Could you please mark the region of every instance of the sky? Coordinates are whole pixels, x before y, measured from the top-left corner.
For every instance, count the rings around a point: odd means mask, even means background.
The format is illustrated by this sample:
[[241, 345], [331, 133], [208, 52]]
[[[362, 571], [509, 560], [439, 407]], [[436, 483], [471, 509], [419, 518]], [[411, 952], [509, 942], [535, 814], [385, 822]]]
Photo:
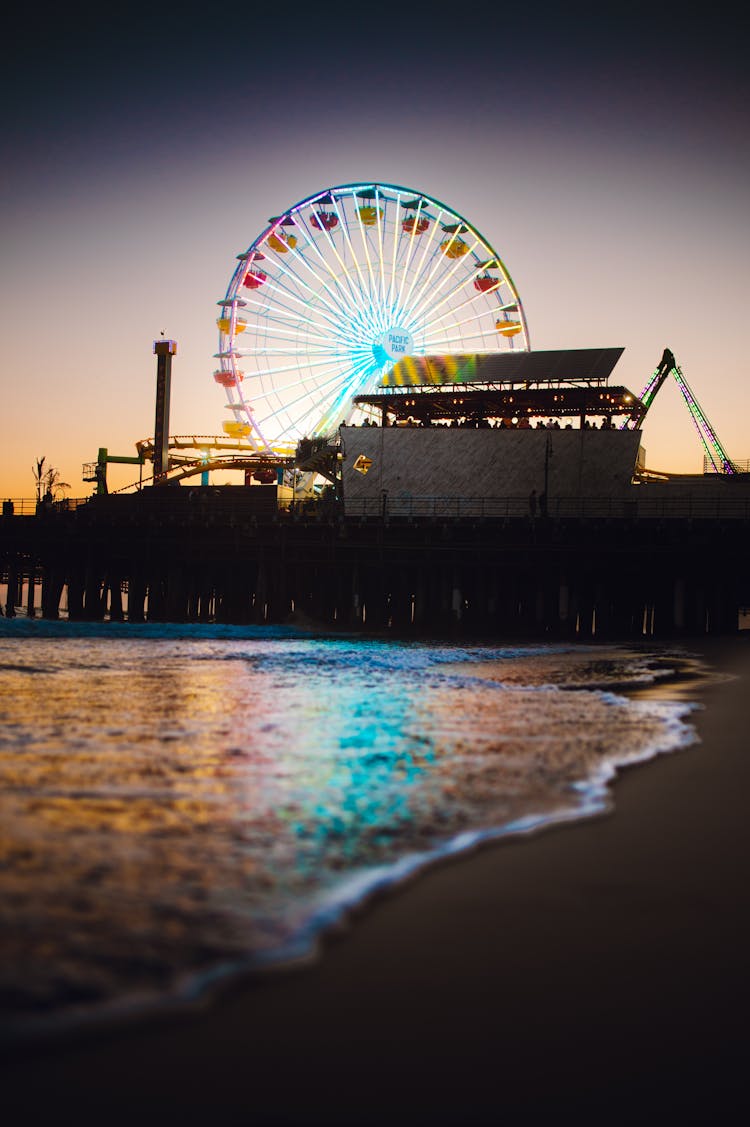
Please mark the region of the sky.
[[[473, 224], [499, 252], [523, 299], [533, 349], [624, 346], [612, 380], [640, 392], [668, 346], [732, 458], [750, 460], [750, 363], [745, 345], [750, 247], [747, 207], [750, 154], [749, 90], [742, 25], [720, 3], [698, 17], [684, 8], [630, 6], [618, 16], [588, 4], [558, 7], [462, 3], [451, 7], [371, 4], [200, 6], [144, 6], [61, 5], [56, 14], [11, 17], [3, 69], [0, 306], [0, 492], [5, 498], [33, 496], [32, 464], [43, 454], [71, 486], [69, 496], [87, 496], [80, 469], [104, 445], [114, 454], [134, 454], [136, 441], [153, 435], [155, 370], [152, 343], [162, 330], [179, 343], [173, 369], [171, 433], [217, 434], [226, 415], [224, 393], [213, 381], [217, 309], [241, 252], [263, 231], [269, 218], [324, 187], [360, 180], [401, 184], [444, 201]], [[676, 385], [663, 387], [643, 427], [649, 468], [700, 473], [702, 449]], [[113, 488], [133, 480], [131, 467], [110, 467]]]

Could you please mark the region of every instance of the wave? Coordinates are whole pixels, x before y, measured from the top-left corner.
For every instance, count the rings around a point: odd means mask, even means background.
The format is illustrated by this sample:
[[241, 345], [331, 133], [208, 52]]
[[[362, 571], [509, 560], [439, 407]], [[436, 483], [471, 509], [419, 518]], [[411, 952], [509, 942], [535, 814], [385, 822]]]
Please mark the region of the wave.
[[8, 845], [0, 886], [5, 1039], [17, 1040], [189, 1004], [234, 975], [259, 974], [314, 958], [324, 937], [369, 899], [401, 885], [429, 866], [504, 838], [601, 813], [611, 806], [611, 782], [621, 768], [694, 743], [689, 702], [625, 697], [621, 685], [634, 689], [698, 670], [687, 654], [672, 651], [570, 646], [463, 646], [301, 637], [232, 627], [226, 636], [206, 627], [144, 637], [141, 627], [104, 626], [80, 636], [53, 622], [31, 651], [6, 634], [0, 637], [4, 724], [0, 741], [0, 800]]

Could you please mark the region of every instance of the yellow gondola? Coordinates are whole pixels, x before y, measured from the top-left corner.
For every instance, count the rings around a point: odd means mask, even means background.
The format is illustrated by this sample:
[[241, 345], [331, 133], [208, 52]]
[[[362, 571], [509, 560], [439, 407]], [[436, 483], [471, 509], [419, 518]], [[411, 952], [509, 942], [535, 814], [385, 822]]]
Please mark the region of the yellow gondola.
[[294, 248], [297, 243], [297, 238], [292, 234], [288, 234], [278, 229], [276, 232], [270, 235], [266, 241], [268, 247], [280, 253], [287, 253], [290, 248]]
[[371, 206], [365, 206], [357, 209], [362, 224], [366, 226], [374, 226], [379, 218], [382, 219], [384, 212], [382, 208], [377, 209]]
[[[231, 332], [231, 319], [227, 317], [224, 317], [217, 319], [217, 325], [222, 333], [227, 334]], [[247, 322], [238, 317], [235, 322], [235, 332], [238, 333], [244, 332], [247, 326]]]
[[495, 322], [496, 329], [505, 337], [511, 337], [520, 333], [522, 330], [521, 322], [508, 320], [500, 319]]
[[469, 246], [462, 240], [457, 237], [452, 240], [447, 240], [440, 245], [440, 249], [445, 256], [451, 259], [455, 259], [463, 257], [469, 250]]
[[250, 423], [233, 420], [227, 420], [222, 422], [222, 427], [225, 433], [231, 437], [238, 438], [249, 437], [251, 430]]

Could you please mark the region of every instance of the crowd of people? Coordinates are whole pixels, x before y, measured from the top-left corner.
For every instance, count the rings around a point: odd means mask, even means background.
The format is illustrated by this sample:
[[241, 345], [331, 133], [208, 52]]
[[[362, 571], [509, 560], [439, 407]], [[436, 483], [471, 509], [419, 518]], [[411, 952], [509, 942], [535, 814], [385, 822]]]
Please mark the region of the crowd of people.
[[[422, 420], [410, 416], [405, 420], [393, 424], [385, 423], [386, 426], [392, 425], [406, 427], [454, 427], [474, 429], [526, 429], [571, 430], [576, 429], [570, 421], [563, 426], [558, 418], [542, 419], [530, 419], [526, 417], [514, 418], [463, 418], [439, 421], [430, 419]], [[596, 420], [585, 419], [580, 429], [617, 430], [615, 422], [604, 416], [598, 425]], [[379, 427], [378, 422], [373, 419], [366, 419], [359, 426], [364, 427]]]

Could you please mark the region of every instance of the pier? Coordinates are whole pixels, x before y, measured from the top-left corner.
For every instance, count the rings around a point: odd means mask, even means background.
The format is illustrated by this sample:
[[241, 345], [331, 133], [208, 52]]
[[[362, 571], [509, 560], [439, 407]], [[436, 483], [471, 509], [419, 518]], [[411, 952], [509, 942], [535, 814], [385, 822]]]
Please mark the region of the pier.
[[81, 504], [44, 507], [33, 517], [5, 513], [0, 523], [0, 566], [6, 591], [3, 613], [87, 621], [266, 624], [295, 622], [323, 629], [422, 637], [503, 638], [658, 638], [735, 632], [740, 612], [750, 604], [750, 580], [746, 565], [750, 535], [750, 486], [737, 478], [719, 480], [703, 494], [634, 487], [628, 496], [552, 499], [546, 513], [529, 514], [527, 498], [465, 498], [458, 507], [441, 498], [424, 499], [393, 516], [385, 496], [375, 511], [362, 507], [353, 515], [333, 498], [280, 509], [275, 486], [155, 488], [118, 496], [96, 496]]

